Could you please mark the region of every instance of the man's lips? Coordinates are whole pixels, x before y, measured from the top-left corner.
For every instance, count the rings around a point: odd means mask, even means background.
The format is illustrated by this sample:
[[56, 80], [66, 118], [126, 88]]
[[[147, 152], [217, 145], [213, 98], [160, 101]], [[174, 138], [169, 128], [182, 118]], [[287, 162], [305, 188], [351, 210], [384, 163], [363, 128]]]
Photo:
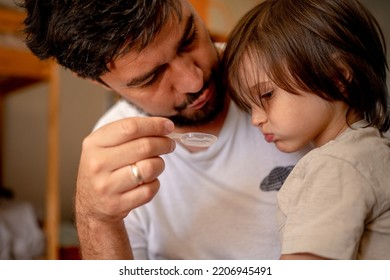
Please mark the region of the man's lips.
[[210, 97], [210, 88], [206, 88], [203, 93], [191, 104], [187, 106], [187, 108], [192, 109], [199, 109], [201, 108], [209, 101]]

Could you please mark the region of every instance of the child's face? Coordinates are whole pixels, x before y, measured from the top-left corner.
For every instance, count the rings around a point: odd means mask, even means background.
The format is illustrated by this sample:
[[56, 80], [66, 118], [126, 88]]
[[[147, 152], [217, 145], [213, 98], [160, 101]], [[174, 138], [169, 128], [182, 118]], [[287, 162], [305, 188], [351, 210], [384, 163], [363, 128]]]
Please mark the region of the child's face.
[[[290, 93], [280, 88], [271, 81], [261, 67], [256, 67], [256, 76], [255, 78], [252, 71], [246, 71], [246, 78], [251, 89], [261, 88], [260, 93], [257, 89], [250, 93], [260, 96], [263, 106], [257, 104], [252, 101], [248, 101], [251, 107], [253, 125], [258, 127], [264, 135], [266, 141], [274, 143], [278, 149], [284, 152], [292, 152], [296, 151], [310, 143], [318, 147], [333, 139], [342, 131], [346, 128], [346, 107], [344, 103], [340, 102], [329, 102], [312, 93], [299, 91], [299, 95]], [[246, 65], [248, 69], [252, 69], [250, 65]]]

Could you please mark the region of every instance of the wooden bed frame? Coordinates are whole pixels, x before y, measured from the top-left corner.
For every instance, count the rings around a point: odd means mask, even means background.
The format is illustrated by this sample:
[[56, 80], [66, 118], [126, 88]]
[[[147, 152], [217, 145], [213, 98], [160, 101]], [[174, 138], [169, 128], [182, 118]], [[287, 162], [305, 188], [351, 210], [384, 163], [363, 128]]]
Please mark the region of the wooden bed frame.
[[[49, 84], [48, 91], [48, 158], [47, 185], [45, 197], [45, 212], [44, 227], [47, 241], [45, 258], [50, 259], [58, 259], [59, 245], [59, 223], [60, 219], [59, 208], [59, 196], [58, 169], [59, 165], [58, 152], [58, 120], [59, 98], [59, 71], [58, 67], [54, 61], [41, 61], [37, 58], [26, 48], [14, 48], [7, 46], [2, 46], [0, 42], [0, 185], [2, 180], [2, 172], [3, 168], [1, 148], [2, 148], [3, 131], [2, 127], [3, 121], [3, 109], [5, 96], [33, 84], [40, 83], [45, 83]], [[22, 12], [8, 8], [4, 8], [0, 6], [0, 34], [4, 34], [17, 36], [21, 36], [22, 23], [25, 16]]]

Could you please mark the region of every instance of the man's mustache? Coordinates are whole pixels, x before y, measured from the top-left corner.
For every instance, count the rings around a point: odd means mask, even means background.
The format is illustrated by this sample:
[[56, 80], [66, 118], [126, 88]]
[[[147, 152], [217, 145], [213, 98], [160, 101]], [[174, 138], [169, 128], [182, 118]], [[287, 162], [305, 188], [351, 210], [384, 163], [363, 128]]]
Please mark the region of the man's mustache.
[[176, 109], [179, 113], [180, 112], [186, 108], [199, 98], [203, 93], [210, 85], [210, 78], [209, 80], [205, 82], [201, 90], [195, 93], [187, 93], [187, 100], [185, 101], [180, 105], [175, 107], [175, 111]]

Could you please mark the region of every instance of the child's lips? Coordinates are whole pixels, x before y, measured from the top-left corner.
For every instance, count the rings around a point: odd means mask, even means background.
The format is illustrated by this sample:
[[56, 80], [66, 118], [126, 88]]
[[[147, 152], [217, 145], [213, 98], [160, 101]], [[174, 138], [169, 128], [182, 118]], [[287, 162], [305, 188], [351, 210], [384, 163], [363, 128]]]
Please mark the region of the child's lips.
[[274, 141], [274, 135], [269, 133], [264, 133], [264, 137], [266, 141], [270, 143]]

